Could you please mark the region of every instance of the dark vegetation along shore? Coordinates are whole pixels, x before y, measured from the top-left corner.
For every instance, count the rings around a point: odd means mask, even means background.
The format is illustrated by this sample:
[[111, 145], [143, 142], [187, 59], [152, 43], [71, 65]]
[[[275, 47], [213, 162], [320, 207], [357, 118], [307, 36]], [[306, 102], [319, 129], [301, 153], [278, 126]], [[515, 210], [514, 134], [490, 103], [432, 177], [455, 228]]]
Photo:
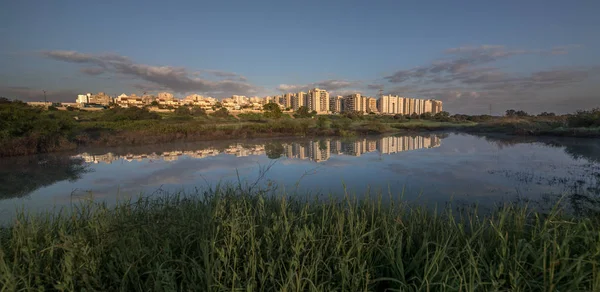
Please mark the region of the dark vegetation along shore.
[[113, 108], [103, 111], [87, 112], [71, 108], [67, 111], [59, 111], [51, 107], [47, 110], [29, 106], [21, 102], [0, 98], [0, 156], [24, 155], [74, 149], [81, 146], [107, 146], [151, 144], [178, 141], [196, 141], [221, 139], [290, 136], [346, 136], [376, 134], [393, 132], [454, 130], [472, 132], [494, 132], [521, 135], [551, 135], [589, 137], [600, 137], [600, 110], [583, 111], [572, 115], [556, 116], [549, 114], [530, 116], [525, 113], [508, 111], [505, 117], [453, 115], [444, 112], [434, 115], [429, 114], [404, 116], [363, 115], [359, 113], [348, 113], [340, 115], [319, 116], [309, 113], [304, 109], [291, 115], [266, 107], [264, 114], [254, 113], [239, 114], [234, 118], [224, 107], [210, 114], [199, 108], [180, 107], [172, 113], [159, 114], [144, 108]]
[[35, 290], [88, 291], [600, 291], [600, 217], [574, 218], [557, 208], [547, 213], [539, 213], [524, 206], [506, 205], [484, 215], [476, 209], [447, 207], [437, 211], [410, 206], [386, 196], [366, 196], [361, 201], [346, 195], [345, 199], [276, 196], [240, 187], [219, 187], [196, 195], [147, 198], [121, 204], [115, 208], [99, 205], [84, 204], [63, 215], [20, 215], [11, 227], [0, 227], [0, 285], [7, 291]]

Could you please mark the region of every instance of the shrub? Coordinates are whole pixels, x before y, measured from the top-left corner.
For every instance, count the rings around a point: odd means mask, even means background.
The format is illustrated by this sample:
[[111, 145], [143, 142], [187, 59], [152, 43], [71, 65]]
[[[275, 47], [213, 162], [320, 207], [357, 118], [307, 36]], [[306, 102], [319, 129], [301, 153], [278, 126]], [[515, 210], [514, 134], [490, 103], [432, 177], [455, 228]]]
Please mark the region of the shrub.
[[570, 127], [600, 127], [600, 108], [596, 108], [588, 111], [577, 111], [575, 114], [571, 115], [567, 118], [567, 122]]
[[190, 116], [191, 114], [191, 112], [188, 106], [181, 106], [177, 108], [174, 111], [175, 114], [181, 116]]
[[207, 116], [206, 110], [198, 106], [194, 106], [190, 109], [191, 115], [196, 116]]
[[309, 112], [309, 109], [305, 106], [300, 106], [297, 111], [293, 114], [295, 118], [311, 118], [316, 115], [316, 112]]
[[277, 119], [281, 117], [282, 116], [282, 112], [280, 107], [278, 104], [271, 102], [269, 102], [263, 106], [264, 114], [265, 117], [270, 118]]
[[345, 112], [343, 116], [350, 119], [363, 119], [364, 116], [362, 111], [351, 111], [349, 112]]
[[317, 120], [317, 127], [320, 129], [324, 129], [328, 128], [329, 119], [328, 118], [324, 116], [319, 116]]
[[222, 107], [220, 108], [211, 114], [212, 116], [220, 118], [226, 118], [230, 116], [228, 111], [227, 108]]
[[148, 109], [135, 107], [131, 107], [129, 108], [116, 108], [110, 109], [105, 111], [104, 115], [102, 116], [100, 120], [107, 121], [125, 121], [130, 120], [128, 121], [135, 120], [156, 120], [161, 119], [160, 115], [154, 112], [150, 112]]
[[401, 114], [397, 114], [393, 116], [394, 119], [398, 121], [402, 122], [407, 120], [405, 116]]
[[505, 116], [510, 117], [526, 117], [530, 115], [526, 112], [521, 110], [517, 111], [513, 109], [511, 109], [506, 111]]

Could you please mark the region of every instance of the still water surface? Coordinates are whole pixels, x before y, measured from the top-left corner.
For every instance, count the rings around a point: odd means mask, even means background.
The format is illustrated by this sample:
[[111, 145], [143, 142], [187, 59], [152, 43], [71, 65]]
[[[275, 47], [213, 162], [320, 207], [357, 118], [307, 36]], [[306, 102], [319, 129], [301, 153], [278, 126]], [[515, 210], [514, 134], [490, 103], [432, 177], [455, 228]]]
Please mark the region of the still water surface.
[[142, 195], [159, 195], [165, 192], [183, 191], [189, 194], [220, 183], [233, 183], [297, 195], [305, 194], [342, 196], [346, 193], [359, 195], [381, 192], [426, 205], [442, 205], [448, 201], [489, 206], [506, 201], [552, 201], [563, 195], [575, 211], [584, 213], [597, 209], [600, 196], [600, 139], [550, 138], [527, 138], [500, 136], [476, 136], [464, 134], [426, 134], [405, 136], [379, 136], [343, 139], [338, 137], [305, 139], [300, 138], [182, 143], [121, 148], [87, 149], [74, 153], [19, 157], [0, 159], [0, 221], [5, 222], [14, 218], [17, 207], [35, 211], [55, 210], [86, 198], [110, 203]]

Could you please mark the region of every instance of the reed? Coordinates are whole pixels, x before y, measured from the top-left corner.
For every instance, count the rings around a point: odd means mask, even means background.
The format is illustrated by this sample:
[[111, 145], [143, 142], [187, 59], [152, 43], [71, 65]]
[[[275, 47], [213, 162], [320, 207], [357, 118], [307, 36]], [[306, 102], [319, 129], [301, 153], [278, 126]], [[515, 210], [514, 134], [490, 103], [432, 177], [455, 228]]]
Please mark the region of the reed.
[[52, 215], [32, 215], [22, 212], [11, 226], [0, 228], [0, 283], [5, 291], [31, 290], [172, 291], [531, 291], [600, 291], [600, 226], [595, 218], [570, 218], [557, 207], [545, 215], [523, 206], [505, 205], [486, 215], [476, 209], [457, 209], [447, 206], [440, 210], [431, 210], [409, 205], [387, 196], [346, 197], [342, 199], [279, 196], [229, 187], [218, 188], [192, 195], [176, 195], [153, 198], [142, 198], [110, 207], [105, 204], [83, 203], [71, 211]]

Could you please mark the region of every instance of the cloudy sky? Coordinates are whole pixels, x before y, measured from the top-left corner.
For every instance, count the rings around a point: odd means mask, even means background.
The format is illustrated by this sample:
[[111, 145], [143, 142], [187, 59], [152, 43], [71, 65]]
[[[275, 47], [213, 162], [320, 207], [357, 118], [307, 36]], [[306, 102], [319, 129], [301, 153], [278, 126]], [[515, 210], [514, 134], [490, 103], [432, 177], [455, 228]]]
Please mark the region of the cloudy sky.
[[488, 113], [491, 107], [495, 115], [513, 107], [534, 113], [549, 111], [561, 113], [600, 106], [600, 16], [600, 0], [560, 1], [445, 1], [238, 1], [42, 1], [0, 1], [0, 96], [25, 100], [41, 100], [45, 89], [50, 100], [73, 101], [78, 93], [105, 91], [110, 94], [170, 91], [181, 97], [190, 92], [221, 98], [236, 94], [264, 96], [319, 87], [337, 94], [356, 92], [376, 96], [379, 91], [411, 97], [440, 99], [450, 113]]

